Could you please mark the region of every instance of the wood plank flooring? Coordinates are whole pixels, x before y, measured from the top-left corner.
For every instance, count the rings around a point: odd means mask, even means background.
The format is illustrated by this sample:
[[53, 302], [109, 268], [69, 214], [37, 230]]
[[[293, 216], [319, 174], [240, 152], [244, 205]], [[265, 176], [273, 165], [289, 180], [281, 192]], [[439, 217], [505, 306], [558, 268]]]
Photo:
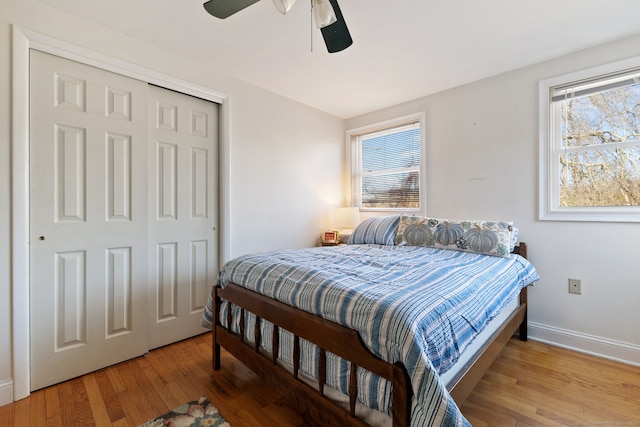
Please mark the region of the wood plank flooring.
[[[279, 394], [267, 389], [257, 377], [227, 353], [222, 353], [222, 370], [215, 373], [211, 370], [211, 336], [206, 334], [155, 350], [146, 355], [33, 393], [30, 397], [0, 408], [0, 427], [45, 426], [49, 427], [100, 426], [134, 427], [201, 395], [207, 395], [233, 427], [319, 427], [311, 421], [306, 421]], [[524, 343], [514, 339], [510, 341], [462, 407], [462, 411], [474, 427], [495, 426], [640, 426], [640, 368], [630, 366], [553, 347], [532, 341]]]

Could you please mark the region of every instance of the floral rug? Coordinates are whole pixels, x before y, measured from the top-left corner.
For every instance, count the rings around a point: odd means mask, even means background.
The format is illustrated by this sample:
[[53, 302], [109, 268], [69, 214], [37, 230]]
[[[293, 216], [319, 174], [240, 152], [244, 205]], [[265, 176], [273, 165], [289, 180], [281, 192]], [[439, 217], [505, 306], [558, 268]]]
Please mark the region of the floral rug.
[[140, 425], [139, 427], [162, 427], [166, 426], [173, 427], [231, 427], [220, 414], [215, 406], [209, 401], [207, 397], [200, 397], [199, 399], [186, 403], [171, 411], [152, 420]]

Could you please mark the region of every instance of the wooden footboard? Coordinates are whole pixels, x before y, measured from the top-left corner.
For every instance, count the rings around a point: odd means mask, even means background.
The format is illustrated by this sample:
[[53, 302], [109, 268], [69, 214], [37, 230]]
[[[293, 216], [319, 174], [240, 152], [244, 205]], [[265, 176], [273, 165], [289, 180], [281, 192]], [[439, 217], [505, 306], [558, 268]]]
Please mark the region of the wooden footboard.
[[[355, 416], [355, 409], [358, 386], [356, 372], [358, 366], [390, 381], [392, 386], [393, 427], [409, 427], [411, 388], [406, 368], [400, 363], [392, 364], [383, 361], [375, 356], [365, 347], [356, 331], [297, 309], [236, 285], [230, 284], [224, 288], [214, 287], [214, 312], [216, 321], [213, 331], [213, 366], [215, 370], [220, 369], [220, 345], [260, 376], [285, 392], [299, 410], [328, 426], [367, 426], [364, 422]], [[349, 410], [324, 395], [324, 379], [326, 371], [326, 354], [327, 350], [351, 362], [349, 384]], [[298, 371], [300, 360], [300, 338], [313, 343], [320, 348], [318, 389], [316, 390], [299, 378]], [[279, 351], [279, 327], [294, 334], [293, 356], [293, 375], [277, 364]], [[220, 318], [221, 298], [241, 308], [240, 334], [236, 334], [221, 325]], [[273, 335], [273, 351], [270, 356], [260, 350], [261, 337], [259, 323], [263, 318], [275, 325]], [[253, 345], [245, 341], [245, 310], [256, 315], [255, 337]], [[228, 310], [227, 325], [231, 324], [231, 310]]]
[[[355, 408], [358, 387], [356, 373], [357, 365], [390, 381], [392, 385], [392, 415], [394, 427], [408, 427], [410, 422], [410, 410], [412, 391], [407, 371], [401, 363], [390, 364], [376, 357], [364, 345], [357, 331], [313, 315], [234, 284], [213, 288], [213, 369], [220, 370], [220, 345], [266, 381], [286, 394], [298, 410], [327, 426], [367, 426], [365, 422], [355, 416]], [[507, 342], [519, 328], [520, 339], [526, 340], [527, 302], [527, 288], [521, 290], [519, 306], [451, 382], [450, 392], [457, 404], [461, 405]], [[325, 396], [326, 352], [330, 352], [351, 362], [349, 386], [349, 409], [344, 407]], [[298, 371], [300, 363], [300, 338], [317, 345], [321, 349], [318, 364], [319, 379], [316, 389], [301, 379]], [[279, 343], [279, 329], [287, 330], [294, 335], [293, 355], [293, 373], [278, 365]], [[222, 299], [241, 309], [240, 332], [236, 334], [222, 325], [220, 315]], [[273, 350], [270, 355], [261, 350], [262, 339], [259, 325], [263, 318], [274, 325], [272, 338]], [[256, 315], [255, 335], [252, 344], [245, 339], [246, 333], [244, 324], [247, 311]], [[522, 242], [514, 252], [526, 257], [528, 248]], [[231, 324], [231, 310], [227, 310], [227, 325]]]

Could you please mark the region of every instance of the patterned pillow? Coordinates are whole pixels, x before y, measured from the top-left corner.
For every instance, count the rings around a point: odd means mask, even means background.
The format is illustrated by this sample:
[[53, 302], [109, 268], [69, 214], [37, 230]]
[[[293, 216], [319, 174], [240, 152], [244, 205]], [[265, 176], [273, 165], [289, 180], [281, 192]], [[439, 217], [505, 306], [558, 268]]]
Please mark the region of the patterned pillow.
[[519, 229], [518, 227], [513, 226], [512, 229], [510, 245], [510, 252], [513, 252], [518, 241]]
[[389, 216], [375, 217], [366, 219], [358, 225], [349, 239], [348, 244], [369, 244], [390, 245], [394, 245], [396, 233], [400, 219], [400, 215], [393, 215]]
[[466, 220], [462, 221], [456, 220], [423, 217], [419, 216], [402, 215], [400, 221], [396, 238], [396, 245], [402, 245], [423, 246], [437, 248], [471, 252], [504, 257], [510, 257], [510, 251], [513, 223], [504, 221], [488, 221], [480, 220], [472, 221]]

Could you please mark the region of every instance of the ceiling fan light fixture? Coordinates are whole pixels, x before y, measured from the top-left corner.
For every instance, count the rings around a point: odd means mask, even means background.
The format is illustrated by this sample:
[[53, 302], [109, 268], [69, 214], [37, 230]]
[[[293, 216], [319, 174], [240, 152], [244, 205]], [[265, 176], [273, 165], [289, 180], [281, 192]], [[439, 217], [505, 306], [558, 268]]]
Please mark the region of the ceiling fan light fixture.
[[315, 24], [318, 29], [324, 28], [336, 22], [337, 18], [332, 5], [329, 0], [311, 0]]
[[285, 14], [292, 8], [296, 1], [297, 0], [273, 0], [273, 3], [280, 13]]

